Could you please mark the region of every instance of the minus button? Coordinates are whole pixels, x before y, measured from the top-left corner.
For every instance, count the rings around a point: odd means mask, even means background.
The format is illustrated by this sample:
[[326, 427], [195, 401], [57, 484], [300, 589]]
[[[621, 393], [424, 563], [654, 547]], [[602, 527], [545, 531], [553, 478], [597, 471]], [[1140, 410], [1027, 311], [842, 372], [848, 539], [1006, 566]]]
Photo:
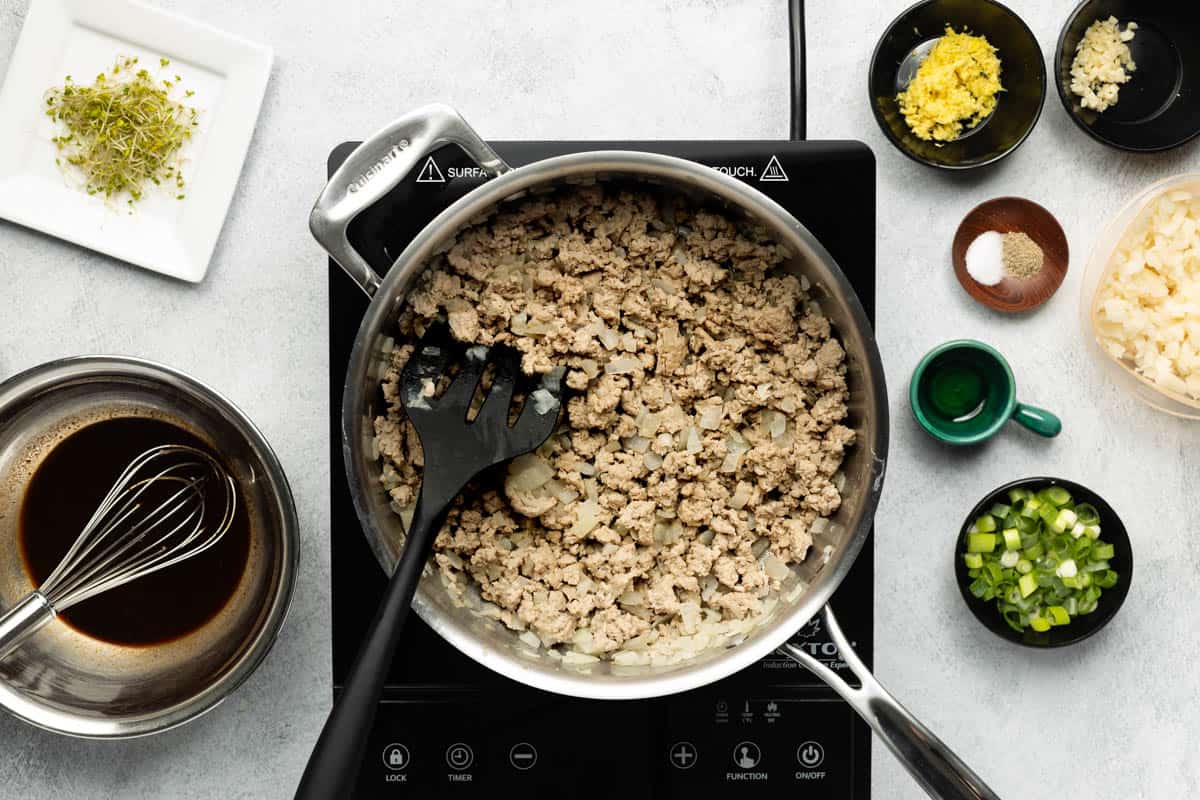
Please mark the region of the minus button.
[[531, 769], [537, 762], [538, 755], [536, 750], [532, 744], [526, 742], [522, 742], [514, 745], [510, 750], [509, 755], [510, 764], [515, 768], [523, 771]]

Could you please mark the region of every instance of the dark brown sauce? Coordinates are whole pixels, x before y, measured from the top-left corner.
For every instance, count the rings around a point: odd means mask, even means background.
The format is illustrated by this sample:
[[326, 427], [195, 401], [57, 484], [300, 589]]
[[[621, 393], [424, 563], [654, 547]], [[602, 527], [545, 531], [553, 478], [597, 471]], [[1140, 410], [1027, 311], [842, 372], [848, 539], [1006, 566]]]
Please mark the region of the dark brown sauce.
[[[20, 549], [26, 570], [35, 585], [40, 585], [55, 569], [120, 474], [137, 455], [152, 447], [167, 444], [187, 445], [218, 455], [198, 437], [168, 422], [144, 417], [121, 417], [99, 421], [70, 434], [49, 453], [35, 471], [23, 498], [20, 516]], [[126, 646], [159, 644], [184, 636], [204, 626], [227, 604], [239, 583], [247, 561], [250, 544], [249, 518], [239, 489], [237, 511], [231, 528], [217, 544], [195, 557], [79, 603], [59, 617], [85, 635]]]

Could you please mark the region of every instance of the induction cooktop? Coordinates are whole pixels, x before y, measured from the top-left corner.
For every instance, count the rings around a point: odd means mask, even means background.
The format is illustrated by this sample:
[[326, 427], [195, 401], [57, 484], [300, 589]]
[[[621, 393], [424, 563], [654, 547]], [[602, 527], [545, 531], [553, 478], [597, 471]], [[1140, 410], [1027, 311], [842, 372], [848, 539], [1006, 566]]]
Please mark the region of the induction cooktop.
[[[870, 733], [866, 725], [824, 684], [790, 660], [773, 655], [713, 685], [668, 697], [635, 701], [580, 700], [535, 690], [492, 673], [448, 645], [414, 615], [409, 618], [374, 724], [357, 784], [346, 795], [356, 798], [508, 797], [657, 799], [794, 795], [814, 800], [866, 800], [870, 789]], [[873, 320], [875, 293], [875, 162], [867, 146], [854, 142], [766, 141], [669, 141], [531, 142], [501, 141], [490, 144], [513, 167], [555, 155], [590, 149], [630, 149], [670, 154], [700, 162], [755, 186], [801, 220], [834, 256]], [[368, 299], [332, 261], [329, 265], [333, 690], [337, 695], [384, 589], [385, 576], [361, 534], [346, 480], [340, 442], [341, 395], [351, 347]], [[438, 213], [486, 178], [458, 148], [447, 146], [427, 157], [419, 168], [351, 226], [350, 239], [378, 273], [384, 273], [413, 236]], [[868, 666], [872, 663], [873, 609], [873, 540], [869, 541], [831, 602], [847, 634]], [[793, 641], [848, 676], [817, 619], [796, 632]], [[331, 174], [357, 143], [347, 142], [333, 150], [327, 165]]]

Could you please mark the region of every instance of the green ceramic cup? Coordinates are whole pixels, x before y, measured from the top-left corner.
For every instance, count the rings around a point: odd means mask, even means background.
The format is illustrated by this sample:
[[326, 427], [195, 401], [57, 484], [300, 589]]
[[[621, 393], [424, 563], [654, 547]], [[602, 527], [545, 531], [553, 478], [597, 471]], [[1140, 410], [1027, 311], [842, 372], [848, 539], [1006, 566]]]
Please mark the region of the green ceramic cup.
[[913, 374], [909, 388], [910, 404], [916, 420], [933, 437], [948, 444], [967, 445], [979, 443], [994, 435], [1011, 419], [1040, 436], [1053, 437], [1061, 433], [1062, 423], [1058, 417], [1045, 410], [1017, 402], [1015, 381], [1011, 367], [999, 352], [983, 342], [965, 339], [946, 342], [931, 351], [921, 360]]

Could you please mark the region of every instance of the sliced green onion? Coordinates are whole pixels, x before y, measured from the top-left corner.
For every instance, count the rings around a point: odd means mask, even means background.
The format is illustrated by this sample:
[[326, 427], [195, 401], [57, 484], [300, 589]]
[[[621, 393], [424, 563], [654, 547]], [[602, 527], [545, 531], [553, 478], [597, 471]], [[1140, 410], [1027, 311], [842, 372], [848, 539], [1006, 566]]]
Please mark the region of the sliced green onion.
[[997, 502], [970, 524], [966, 533], [966, 552], [962, 554], [969, 575], [971, 594], [986, 601], [994, 601], [1006, 624], [1016, 631], [1046, 631], [1052, 627], [1069, 624], [1074, 618], [1096, 611], [1103, 590], [1115, 587], [1121, 576], [1111, 565], [1116, 556], [1113, 544], [1101, 541], [1100, 515], [1092, 505], [1073, 503], [1069, 491], [1057, 486], [1045, 486], [1035, 494], [1026, 488], [1008, 491], [1009, 504]]
[[1044, 501], [1049, 502], [1056, 506], [1061, 507], [1071, 502], [1071, 495], [1067, 490], [1059, 486], [1051, 486], [1038, 492], [1038, 497], [1042, 498]]
[[1066, 625], [1070, 620], [1070, 616], [1066, 609], [1062, 606], [1051, 606], [1046, 609], [1050, 621], [1052, 625]]
[[989, 553], [995, 550], [997, 536], [993, 533], [970, 533], [967, 538], [967, 549], [968, 553]]
[[1007, 494], [1010, 501], [1013, 505], [1032, 496], [1032, 493], [1025, 489], [1019, 488], [1009, 489]]
[[1057, 532], [1061, 533], [1073, 527], [1077, 521], [1077, 516], [1075, 512], [1068, 508], [1064, 508], [1059, 510], [1051, 527]]

